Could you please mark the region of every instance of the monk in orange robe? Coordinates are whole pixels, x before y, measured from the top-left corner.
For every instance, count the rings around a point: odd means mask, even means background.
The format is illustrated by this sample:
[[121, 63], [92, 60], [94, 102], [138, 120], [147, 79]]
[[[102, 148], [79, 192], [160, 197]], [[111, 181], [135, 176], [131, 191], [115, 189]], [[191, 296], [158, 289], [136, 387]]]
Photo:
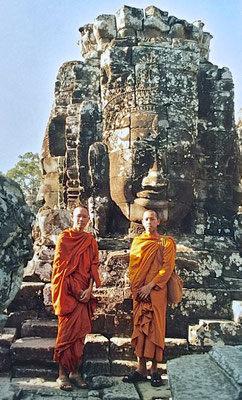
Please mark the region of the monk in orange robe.
[[79, 368], [86, 334], [90, 333], [92, 329], [91, 319], [96, 305], [96, 301], [92, 294], [93, 283], [96, 282], [96, 287], [100, 287], [100, 281], [98, 273], [98, 249], [96, 241], [91, 233], [83, 232], [89, 220], [88, 210], [83, 207], [79, 207], [74, 210], [72, 218], [73, 222], [73, 228], [66, 229], [59, 235], [55, 253], [51, 283], [52, 287], [52, 301], [55, 313], [58, 317], [58, 331], [54, 353], [54, 360], [59, 362], [59, 376], [57, 380], [60, 388], [64, 390], [73, 390], [72, 383], [79, 387], [86, 387], [87, 385], [79, 374]]
[[157, 368], [157, 363], [162, 361], [165, 342], [166, 308], [167, 310], [167, 283], [174, 269], [175, 261], [176, 244], [172, 237], [159, 235], [157, 229], [160, 222], [155, 211], [148, 210], [144, 213], [142, 222], [145, 229], [144, 233], [134, 239], [130, 251], [129, 276], [131, 289], [133, 300], [133, 330], [131, 342], [133, 348], [138, 359], [138, 368], [129, 375], [123, 378], [123, 382], [132, 382], [143, 381], [147, 379], [146, 360], [152, 360], [151, 375], [151, 386], [159, 386], [163, 383]]

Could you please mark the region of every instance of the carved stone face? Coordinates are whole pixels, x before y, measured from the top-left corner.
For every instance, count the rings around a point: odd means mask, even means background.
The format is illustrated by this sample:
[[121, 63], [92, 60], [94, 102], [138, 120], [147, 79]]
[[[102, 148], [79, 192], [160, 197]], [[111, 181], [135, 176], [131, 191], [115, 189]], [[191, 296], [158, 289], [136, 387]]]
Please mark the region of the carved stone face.
[[[193, 142], [192, 137], [185, 131], [180, 133], [178, 142], [168, 143], [169, 139], [169, 135], [164, 128], [160, 134], [158, 131], [159, 115], [150, 113], [135, 112], [131, 114], [131, 124], [132, 128], [123, 129], [114, 131], [115, 140], [117, 145], [109, 146], [110, 170], [110, 182], [111, 196], [114, 202], [119, 206], [126, 218], [132, 221], [141, 221], [145, 209], [153, 209], [158, 212], [162, 222], [169, 222], [176, 225], [182, 220], [189, 210], [193, 199], [193, 186], [192, 182], [194, 177], [193, 158], [191, 154]], [[124, 145], [130, 142], [129, 149]]]
[[[195, 113], [196, 97], [196, 81], [182, 72], [170, 72], [170, 81], [162, 80], [166, 73], [163, 65], [158, 64], [160, 54], [153, 53], [147, 54], [143, 48], [133, 51], [133, 61], [137, 62], [135, 67], [123, 62], [121, 71], [112, 53], [109, 56], [109, 65], [104, 68], [103, 97], [107, 104], [104, 108], [104, 140], [108, 147], [110, 164], [110, 186], [111, 198], [119, 207], [127, 219], [131, 221], [141, 221], [145, 209], [153, 209], [157, 211], [163, 223], [168, 221], [171, 226], [179, 226], [182, 220], [190, 209], [194, 196], [193, 184], [195, 175], [194, 160]], [[118, 49], [119, 56], [128, 57], [123, 50]], [[183, 112], [182, 102], [186, 102], [186, 114]], [[149, 60], [152, 64], [144, 63], [144, 57]], [[190, 92], [186, 89], [190, 85]]]

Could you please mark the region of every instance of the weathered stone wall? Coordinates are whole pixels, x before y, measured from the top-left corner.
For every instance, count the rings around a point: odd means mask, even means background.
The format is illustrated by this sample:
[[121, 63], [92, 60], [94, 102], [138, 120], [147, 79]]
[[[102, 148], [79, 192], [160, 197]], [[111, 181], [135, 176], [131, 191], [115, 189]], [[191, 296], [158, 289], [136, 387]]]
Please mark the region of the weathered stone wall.
[[25, 202], [23, 194], [18, 184], [10, 179], [0, 176], [0, 332], [1, 334], [7, 319], [7, 315], [3, 313], [10, 303], [11, 303], [19, 289], [22, 282], [24, 269], [28, 261], [31, 257], [33, 253], [33, 243], [31, 233], [31, 225], [33, 222], [33, 216]]

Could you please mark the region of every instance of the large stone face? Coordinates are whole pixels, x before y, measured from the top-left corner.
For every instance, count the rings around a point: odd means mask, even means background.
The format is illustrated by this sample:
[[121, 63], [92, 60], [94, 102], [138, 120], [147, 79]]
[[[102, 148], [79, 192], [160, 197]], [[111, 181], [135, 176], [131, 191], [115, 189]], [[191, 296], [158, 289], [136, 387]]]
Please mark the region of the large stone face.
[[33, 217], [25, 201], [21, 190], [18, 184], [10, 179], [0, 176], [0, 263], [0, 332], [3, 328], [7, 317], [3, 313], [7, 306], [11, 303], [19, 289], [23, 278], [23, 271], [26, 264], [33, 254], [32, 246], [31, 225], [33, 221]]
[[141, 220], [144, 210], [151, 208], [158, 211], [162, 220], [169, 228], [199, 234], [219, 234], [223, 230], [232, 235], [231, 221], [235, 216], [240, 200], [238, 164], [239, 160], [238, 139], [234, 124], [233, 109], [233, 83], [231, 74], [227, 67], [221, 69], [208, 62], [210, 34], [202, 31], [204, 24], [200, 21], [190, 24], [152, 6], [146, 10], [124, 6], [115, 15], [99, 15], [95, 21], [80, 28], [83, 62], [74, 61], [66, 63], [60, 68], [55, 87], [55, 101], [47, 128], [43, 146], [42, 161], [44, 178], [40, 195], [50, 207], [66, 207], [71, 209], [77, 201], [88, 203], [92, 214], [94, 230], [101, 236], [114, 231], [124, 233], [131, 226]]

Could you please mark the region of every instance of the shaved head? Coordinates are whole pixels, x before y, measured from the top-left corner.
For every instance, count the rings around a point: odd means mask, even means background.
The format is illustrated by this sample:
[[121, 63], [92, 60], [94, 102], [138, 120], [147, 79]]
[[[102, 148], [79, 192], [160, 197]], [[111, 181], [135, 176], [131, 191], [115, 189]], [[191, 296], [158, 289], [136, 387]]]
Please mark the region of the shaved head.
[[88, 223], [89, 219], [89, 213], [87, 208], [82, 206], [79, 206], [74, 209], [72, 217], [73, 223], [73, 229], [82, 233]]

